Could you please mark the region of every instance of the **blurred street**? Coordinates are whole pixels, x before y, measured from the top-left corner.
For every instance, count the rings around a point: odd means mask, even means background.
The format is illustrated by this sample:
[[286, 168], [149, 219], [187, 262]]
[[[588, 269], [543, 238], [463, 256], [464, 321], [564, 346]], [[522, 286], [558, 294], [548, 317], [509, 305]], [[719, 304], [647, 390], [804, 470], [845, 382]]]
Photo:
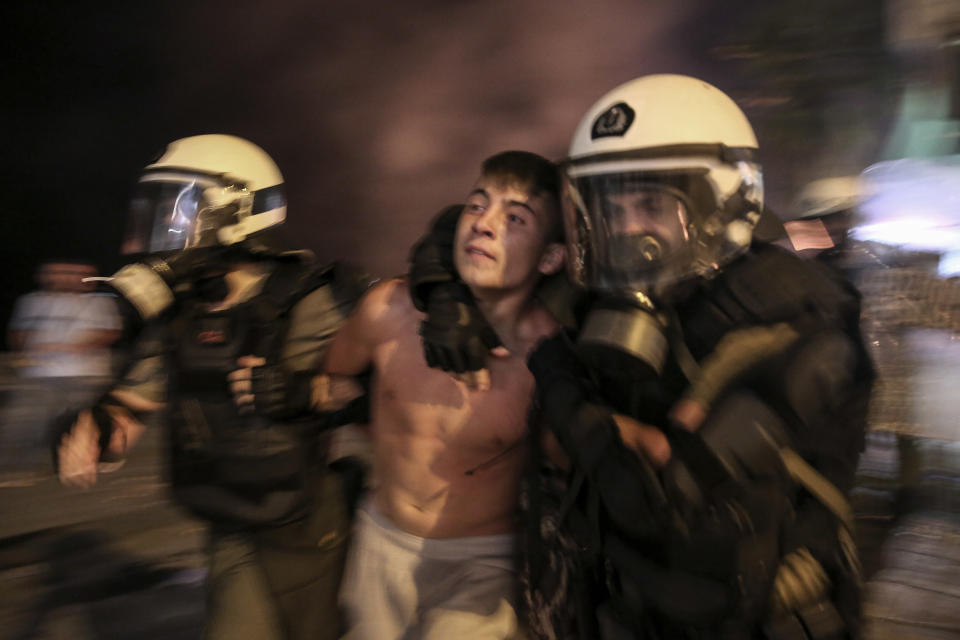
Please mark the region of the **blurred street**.
[[956, 578], [960, 566], [960, 442], [920, 438], [913, 442], [920, 459], [921, 474], [918, 486], [906, 495], [898, 496], [898, 474], [900, 462], [896, 435], [880, 430], [869, 435], [867, 448], [861, 459], [860, 472], [853, 498], [857, 519], [857, 537], [861, 552], [866, 582], [864, 604], [864, 640], [925, 639], [952, 639], [960, 637], [960, 584]]
[[179, 638], [196, 636], [203, 617], [203, 525], [186, 517], [167, 500], [160, 467], [161, 432], [150, 433], [121, 470], [104, 475], [95, 487], [87, 491], [63, 489], [50, 470], [41, 467], [0, 473], [0, 638]]
[[[28, 467], [0, 472], [0, 639], [156, 639], [197, 637], [203, 618], [203, 525], [185, 516], [168, 501], [162, 476], [162, 431], [152, 430], [122, 468], [106, 475], [89, 491], [63, 489], [48, 469], [46, 451], [31, 449]], [[916, 436], [910, 448], [919, 462], [919, 481], [906, 495], [897, 491], [901, 445], [892, 431], [878, 431], [870, 434], [854, 498], [866, 580], [865, 639], [878, 640], [917, 638], [936, 640], [960, 637], [960, 592], [955, 575], [960, 568], [960, 442]]]

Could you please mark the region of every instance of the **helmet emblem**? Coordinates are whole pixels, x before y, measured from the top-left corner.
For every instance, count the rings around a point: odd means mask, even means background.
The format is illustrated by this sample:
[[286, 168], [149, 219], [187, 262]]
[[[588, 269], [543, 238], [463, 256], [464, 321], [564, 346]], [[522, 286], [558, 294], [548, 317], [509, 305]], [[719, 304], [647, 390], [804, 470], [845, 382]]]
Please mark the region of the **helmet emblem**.
[[591, 129], [591, 139], [595, 139], [603, 137], [622, 136], [629, 128], [633, 122], [635, 117], [635, 113], [633, 109], [624, 102], [620, 102], [611, 106], [597, 117], [594, 122]]

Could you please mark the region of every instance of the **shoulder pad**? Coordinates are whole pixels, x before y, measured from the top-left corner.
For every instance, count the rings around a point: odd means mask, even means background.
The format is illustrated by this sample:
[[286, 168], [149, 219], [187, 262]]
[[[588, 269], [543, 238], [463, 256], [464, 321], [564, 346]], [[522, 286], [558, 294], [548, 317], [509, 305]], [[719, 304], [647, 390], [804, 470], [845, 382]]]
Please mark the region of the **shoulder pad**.
[[259, 306], [269, 308], [272, 315], [284, 315], [301, 299], [310, 292], [329, 283], [331, 278], [332, 267], [323, 267], [312, 261], [292, 260], [277, 261], [265, 284], [259, 297], [261, 302]]
[[830, 326], [846, 328], [859, 322], [860, 296], [854, 287], [832, 270], [818, 263], [805, 260], [779, 247], [759, 244], [753, 247], [747, 254], [727, 268], [717, 279], [715, 286], [725, 290], [742, 311], [744, 321], [759, 324], [786, 322], [801, 328]]
[[337, 262], [328, 266], [325, 270], [326, 277], [331, 286], [334, 297], [338, 302], [352, 308], [368, 289], [376, 283], [377, 279], [353, 265], [341, 262]]

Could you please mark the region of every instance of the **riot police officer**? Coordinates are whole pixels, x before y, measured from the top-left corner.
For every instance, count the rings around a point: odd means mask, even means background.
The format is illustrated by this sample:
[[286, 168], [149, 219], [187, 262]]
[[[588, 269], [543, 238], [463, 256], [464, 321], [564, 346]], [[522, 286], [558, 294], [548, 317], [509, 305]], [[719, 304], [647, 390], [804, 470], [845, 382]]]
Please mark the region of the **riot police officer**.
[[[206, 638], [335, 638], [339, 633], [336, 599], [344, 556], [349, 521], [341, 477], [327, 468], [321, 422], [296, 408], [309, 401], [311, 375], [319, 366], [327, 344], [363, 288], [340, 268], [317, 266], [308, 251], [282, 251], [270, 233], [286, 218], [283, 176], [268, 154], [249, 141], [226, 135], [202, 135], [177, 140], [143, 170], [132, 202], [130, 228], [123, 249], [143, 256], [121, 270], [109, 281], [139, 332], [132, 364], [114, 387], [90, 412], [83, 412], [62, 439], [57, 452], [61, 479], [67, 484], [86, 485], [96, 480], [98, 462], [123, 455], [137, 436], [147, 415], [161, 410], [170, 438], [170, 477], [175, 500], [210, 526]], [[256, 407], [237, 407], [227, 378], [243, 361], [265, 364]]]
[[[855, 636], [859, 610], [857, 557], [850, 538], [851, 512], [847, 499], [862, 441], [872, 370], [858, 332], [859, 298], [855, 290], [833, 273], [752, 238], [763, 211], [762, 175], [753, 129], [733, 100], [708, 83], [682, 75], [641, 76], [611, 91], [591, 107], [576, 130], [563, 171], [566, 183], [564, 204], [570, 278], [584, 292], [572, 309], [577, 331], [542, 343], [527, 362], [537, 381], [538, 418], [531, 424], [536, 446], [542, 430], [556, 439], [564, 455], [534, 458], [526, 489], [527, 521], [523, 575], [530, 633], [537, 637], [670, 638], [674, 637], [823, 638]], [[436, 290], [456, 291], [455, 273], [444, 280], [438, 251], [420, 246], [414, 255], [415, 293], [429, 315], [422, 332], [429, 358], [438, 363], [464, 362], [463, 352], [476, 354], [493, 341], [476, 338], [483, 319], [460, 312], [460, 322], [444, 322], [454, 305], [469, 306], [469, 301]], [[434, 229], [424, 245], [442, 246]]]

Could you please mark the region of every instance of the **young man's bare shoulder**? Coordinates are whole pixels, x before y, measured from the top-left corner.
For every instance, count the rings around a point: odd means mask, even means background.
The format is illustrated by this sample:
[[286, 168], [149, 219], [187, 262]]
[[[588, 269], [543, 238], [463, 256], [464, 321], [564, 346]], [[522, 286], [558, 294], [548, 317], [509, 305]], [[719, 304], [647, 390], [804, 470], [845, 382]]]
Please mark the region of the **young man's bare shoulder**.
[[362, 312], [369, 320], [378, 324], [395, 324], [418, 313], [413, 305], [409, 290], [407, 278], [392, 278], [381, 282], [373, 286], [365, 295], [361, 305]]

